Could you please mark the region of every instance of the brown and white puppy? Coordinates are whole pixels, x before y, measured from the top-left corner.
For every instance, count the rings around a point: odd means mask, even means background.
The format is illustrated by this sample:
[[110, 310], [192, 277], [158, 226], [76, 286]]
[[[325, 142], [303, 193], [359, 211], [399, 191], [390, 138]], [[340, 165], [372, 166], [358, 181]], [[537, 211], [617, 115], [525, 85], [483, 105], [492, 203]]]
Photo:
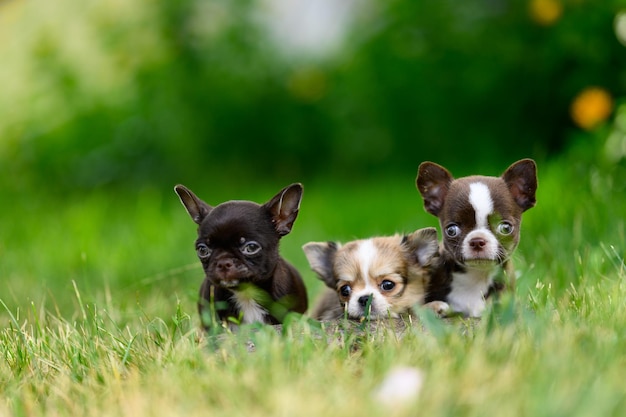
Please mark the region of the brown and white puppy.
[[343, 245], [333, 242], [311, 242], [304, 245], [303, 249], [312, 269], [329, 288], [321, 297], [311, 314], [313, 318], [320, 320], [332, 320], [347, 316], [352, 319], [359, 319], [365, 317], [398, 317], [403, 314], [409, 313], [414, 306], [423, 304], [426, 288], [428, 284], [430, 268], [435, 264], [438, 256], [438, 243], [436, 228], [427, 228], [418, 230], [408, 235], [399, 235], [352, 241]]
[[198, 307], [203, 327], [208, 328], [216, 322], [227, 322], [232, 325], [239, 322], [247, 324], [257, 322], [277, 325], [288, 311], [304, 313], [307, 307], [307, 293], [299, 272], [279, 255], [279, 239], [290, 232], [298, 214], [303, 190], [302, 184], [292, 184], [282, 190], [266, 203], [262, 205], [249, 201], [229, 201], [213, 207], [204, 202], [183, 185], [176, 185], [175, 191], [194, 222], [198, 224], [198, 237], [195, 243], [197, 254], [203, 266], [205, 277], [201, 287]]
[[[431, 162], [424, 162], [419, 166], [416, 185], [424, 200], [425, 210], [439, 218], [443, 239], [440, 267], [431, 280], [425, 302], [441, 301], [448, 302], [451, 312], [479, 318], [485, 307], [485, 299], [495, 292], [501, 291], [505, 287], [513, 288], [515, 280], [511, 257], [519, 242], [522, 213], [535, 205], [535, 194], [537, 186], [536, 165], [532, 159], [523, 159], [511, 165], [500, 177], [472, 176], [456, 179], [443, 167]], [[502, 269], [506, 275], [505, 282], [495, 280]]]

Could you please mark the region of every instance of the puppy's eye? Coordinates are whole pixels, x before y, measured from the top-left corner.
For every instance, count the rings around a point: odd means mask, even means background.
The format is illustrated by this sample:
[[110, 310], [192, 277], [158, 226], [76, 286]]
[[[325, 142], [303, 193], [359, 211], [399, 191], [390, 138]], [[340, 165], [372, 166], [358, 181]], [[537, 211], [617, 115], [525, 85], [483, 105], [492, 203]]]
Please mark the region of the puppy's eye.
[[396, 284], [393, 282], [389, 280], [383, 280], [380, 285], [381, 290], [386, 291], [390, 291], [394, 288]]
[[514, 227], [510, 222], [504, 221], [500, 223], [499, 223], [497, 227], [497, 232], [502, 235], [509, 235], [513, 232], [514, 228]]
[[345, 285], [341, 287], [339, 291], [341, 296], [344, 297], [349, 297], [352, 291], [350, 286], [349, 285]]
[[248, 241], [240, 248], [241, 252], [245, 255], [254, 255], [258, 253], [262, 248], [260, 244], [258, 242], [254, 241]]
[[445, 235], [451, 238], [457, 237], [461, 232], [461, 230], [459, 226], [453, 223], [449, 224], [445, 229]]
[[202, 243], [199, 243], [196, 248], [198, 257], [202, 259], [208, 258], [211, 255], [212, 251], [206, 244]]

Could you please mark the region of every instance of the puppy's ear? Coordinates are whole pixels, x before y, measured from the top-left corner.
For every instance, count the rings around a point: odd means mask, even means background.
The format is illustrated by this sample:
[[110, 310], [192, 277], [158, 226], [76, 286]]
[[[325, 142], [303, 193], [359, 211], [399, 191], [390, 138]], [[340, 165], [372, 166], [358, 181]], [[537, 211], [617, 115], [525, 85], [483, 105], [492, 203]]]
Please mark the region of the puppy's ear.
[[201, 200], [190, 190], [184, 186], [179, 184], [174, 187], [174, 190], [177, 194], [181, 202], [192, 219], [196, 223], [199, 225], [202, 221], [210, 212], [213, 208]]
[[403, 238], [403, 244], [409, 251], [411, 255], [411, 259], [416, 261], [421, 266], [425, 266], [430, 265], [435, 258], [438, 257], [439, 251], [439, 244], [437, 236], [437, 229], [433, 227], [429, 227], [427, 228], [419, 229]]
[[507, 185], [517, 205], [525, 211], [533, 207], [536, 203], [535, 194], [537, 186], [536, 163], [531, 159], [523, 159], [511, 165], [501, 176]]
[[267, 203], [263, 206], [271, 213], [272, 221], [277, 232], [280, 236], [284, 236], [290, 232], [297, 217], [303, 192], [302, 184], [296, 183], [288, 186], [283, 189]]
[[311, 268], [328, 287], [336, 291], [336, 282], [333, 271], [333, 267], [335, 256], [340, 246], [334, 242], [309, 242], [302, 247]]
[[450, 184], [454, 179], [448, 170], [441, 166], [432, 162], [423, 162], [418, 169], [418, 175], [416, 181], [416, 185], [423, 198], [425, 210], [433, 215], [438, 216], [440, 212], [449, 189]]

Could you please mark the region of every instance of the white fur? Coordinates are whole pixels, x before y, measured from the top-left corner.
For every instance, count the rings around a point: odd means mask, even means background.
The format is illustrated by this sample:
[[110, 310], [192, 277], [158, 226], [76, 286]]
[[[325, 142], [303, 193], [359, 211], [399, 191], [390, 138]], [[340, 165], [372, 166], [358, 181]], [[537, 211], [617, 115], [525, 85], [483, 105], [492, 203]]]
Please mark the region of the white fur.
[[470, 269], [464, 273], [453, 273], [453, 278], [451, 286], [451, 291], [447, 298], [448, 303], [453, 311], [462, 313], [471, 317], [480, 317], [485, 307], [485, 297], [492, 282], [497, 269], [488, 270], [480, 269]]
[[475, 211], [476, 221], [476, 228], [488, 228], [488, 217], [493, 211], [493, 202], [489, 188], [483, 183], [478, 182], [470, 184], [470, 189], [469, 200]]
[[359, 260], [359, 265], [362, 267], [361, 272], [362, 277], [367, 283], [369, 280], [369, 270], [373, 260], [377, 254], [377, 250], [371, 239], [367, 239], [360, 243], [357, 253], [357, 256]]
[[480, 257], [487, 259], [495, 260], [497, 256], [499, 244], [496, 237], [487, 229], [478, 229], [468, 233], [463, 242], [462, 251], [464, 257], [466, 261], [476, 257], [469, 244], [470, 240], [476, 237], [483, 238], [487, 242]]
[[490, 230], [488, 219], [489, 215], [493, 213], [494, 209], [492, 196], [488, 186], [480, 182], [470, 184], [469, 202], [475, 210], [476, 228], [465, 237], [462, 248], [464, 258], [470, 259], [475, 257], [469, 244], [470, 240], [476, 237], [483, 238], [487, 243], [483, 250], [482, 258], [495, 259], [497, 255], [498, 247], [498, 243], [497, 239]]
[[380, 314], [382, 311], [386, 313], [390, 306], [384, 297], [380, 292], [377, 286], [372, 285], [372, 277], [370, 277], [370, 269], [374, 259], [379, 255], [376, 247], [371, 239], [367, 239], [360, 243], [356, 254], [360, 268], [360, 274], [365, 286], [362, 290], [352, 293], [347, 307], [349, 315], [353, 317], [358, 317], [363, 315], [363, 307], [360, 306], [358, 300], [363, 296], [372, 296], [371, 307], [373, 315]]
[[250, 324], [258, 322], [263, 323], [267, 314], [267, 310], [258, 304], [255, 300], [245, 293], [234, 291], [233, 300], [242, 314], [242, 324]]

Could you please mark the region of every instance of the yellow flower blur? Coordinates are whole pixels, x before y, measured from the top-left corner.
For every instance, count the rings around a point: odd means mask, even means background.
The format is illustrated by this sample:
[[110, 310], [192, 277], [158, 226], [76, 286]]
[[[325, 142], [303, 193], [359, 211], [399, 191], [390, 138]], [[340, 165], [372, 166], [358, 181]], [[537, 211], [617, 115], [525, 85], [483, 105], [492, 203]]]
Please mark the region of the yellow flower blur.
[[571, 116], [574, 122], [580, 127], [586, 130], [590, 130], [606, 120], [610, 115], [613, 109], [613, 101], [609, 93], [604, 89], [596, 87], [588, 87], [577, 95], [572, 104], [570, 110]]
[[530, 0], [529, 11], [531, 18], [537, 23], [541, 25], [548, 26], [554, 24], [560, 17], [563, 11], [563, 7], [560, 1], [556, 0]]

